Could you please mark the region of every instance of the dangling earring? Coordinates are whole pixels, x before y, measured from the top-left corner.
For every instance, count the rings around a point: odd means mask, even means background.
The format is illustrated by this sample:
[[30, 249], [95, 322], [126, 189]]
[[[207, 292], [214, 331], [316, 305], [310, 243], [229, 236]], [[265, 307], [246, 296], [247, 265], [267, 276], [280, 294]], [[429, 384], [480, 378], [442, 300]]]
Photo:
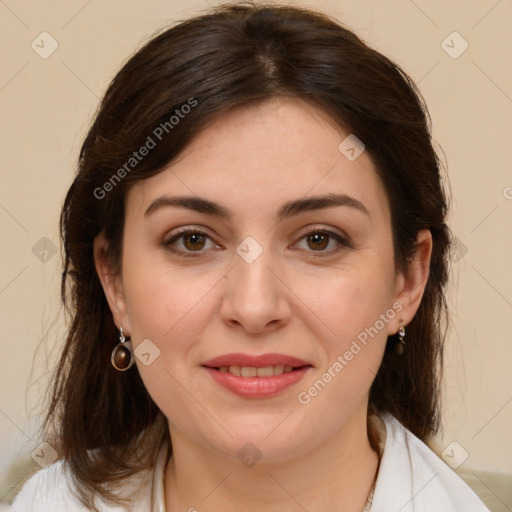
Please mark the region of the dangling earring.
[[129, 369], [134, 364], [135, 360], [133, 356], [133, 352], [132, 345], [130, 340], [127, 341], [123, 333], [122, 327], [120, 327], [119, 343], [115, 346], [112, 352], [111, 358], [111, 362], [114, 368], [119, 371], [125, 371]]
[[[396, 354], [400, 356], [403, 355], [404, 351], [405, 343], [404, 339], [405, 337], [405, 329], [404, 325], [401, 324], [399, 327], [398, 334], [398, 341], [396, 345], [395, 346], [395, 350]], [[400, 319], [401, 323], [404, 319]]]

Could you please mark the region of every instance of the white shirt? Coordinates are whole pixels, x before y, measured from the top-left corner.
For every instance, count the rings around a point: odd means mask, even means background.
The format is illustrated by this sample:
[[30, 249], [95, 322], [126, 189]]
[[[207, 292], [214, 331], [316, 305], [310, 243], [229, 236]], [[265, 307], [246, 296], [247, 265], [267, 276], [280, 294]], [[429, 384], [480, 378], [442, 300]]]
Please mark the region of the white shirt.
[[[421, 441], [389, 414], [383, 414], [380, 418], [370, 417], [370, 426], [377, 434], [381, 451], [380, 463], [376, 482], [365, 510], [372, 512], [489, 512], [473, 491], [440, 459]], [[11, 512], [86, 512], [87, 510], [72, 493], [71, 487], [65, 477], [68, 472], [63, 462], [59, 461], [33, 475], [25, 484], [13, 502]], [[165, 441], [159, 450], [154, 468], [150, 470], [143, 470], [126, 480], [125, 486], [127, 490], [135, 489], [136, 500], [130, 509], [98, 502], [98, 508], [103, 512], [125, 512], [129, 510], [149, 512], [165, 512], [164, 478], [166, 465], [169, 454], [169, 440]]]

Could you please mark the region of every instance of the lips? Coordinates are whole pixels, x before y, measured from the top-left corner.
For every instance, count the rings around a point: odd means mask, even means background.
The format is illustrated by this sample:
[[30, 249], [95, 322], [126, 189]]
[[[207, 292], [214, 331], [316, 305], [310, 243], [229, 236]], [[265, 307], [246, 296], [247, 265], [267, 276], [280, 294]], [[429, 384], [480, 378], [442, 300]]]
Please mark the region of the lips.
[[266, 354], [258, 356], [252, 356], [245, 354], [226, 354], [209, 360], [202, 365], [214, 380], [224, 388], [239, 396], [247, 398], [268, 398], [275, 395], [299, 382], [303, 377], [313, 366], [305, 361], [291, 356], [280, 354]]
[[224, 366], [230, 367], [231, 366], [260, 368], [272, 366], [280, 366], [298, 368], [305, 366], [312, 366], [309, 362], [287, 355], [272, 353], [255, 356], [239, 353], [232, 353], [219, 356], [209, 360], [203, 363], [202, 366], [204, 366], [217, 369]]

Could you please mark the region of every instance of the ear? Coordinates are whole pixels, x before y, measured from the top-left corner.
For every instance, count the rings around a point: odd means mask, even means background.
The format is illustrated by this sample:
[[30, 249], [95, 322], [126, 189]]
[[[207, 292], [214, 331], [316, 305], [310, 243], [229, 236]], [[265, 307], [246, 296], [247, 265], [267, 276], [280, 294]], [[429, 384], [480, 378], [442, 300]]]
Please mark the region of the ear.
[[406, 325], [410, 322], [416, 313], [420, 305], [429, 275], [430, 262], [432, 250], [432, 236], [430, 230], [421, 230], [418, 234], [416, 242], [416, 250], [413, 257], [408, 263], [407, 271], [398, 273], [395, 283], [395, 303], [400, 303], [402, 307], [394, 321], [389, 323], [389, 334], [395, 334], [401, 324]]
[[126, 308], [121, 275], [114, 270], [108, 258], [108, 243], [102, 231], [94, 240], [93, 245], [93, 251], [96, 270], [101, 283], [115, 323], [118, 328], [122, 326], [126, 335], [130, 335], [131, 327]]

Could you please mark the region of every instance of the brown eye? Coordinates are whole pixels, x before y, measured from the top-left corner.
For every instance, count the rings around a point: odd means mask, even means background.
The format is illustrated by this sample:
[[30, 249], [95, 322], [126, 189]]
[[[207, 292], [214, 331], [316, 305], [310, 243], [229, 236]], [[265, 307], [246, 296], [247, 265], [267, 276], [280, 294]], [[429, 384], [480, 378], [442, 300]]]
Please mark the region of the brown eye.
[[329, 235], [321, 232], [315, 232], [307, 235], [308, 245], [311, 249], [316, 250], [323, 250], [328, 246], [329, 242]]
[[181, 256], [200, 256], [207, 252], [210, 248], [219, 248], [207, 234], [197, 230], [191, 229], [184, 229], [173, 236], [167, 241], [163, 242], [164, 247]]
[[314, 229], [304, 234], [300, 239], [298, 243], [298, 248], [310, 253], [318, 253], [317, 256], [329, 256], [351, 247], [351, 246], [347, 239], [336, 233], [328, 230], [320, 229]]
[[187, 250], [194, 251], [199, 250], [203, 248], [205, 244], [205, 236], [199, 233], [194, 232], [183, 235], [183, 244]]

